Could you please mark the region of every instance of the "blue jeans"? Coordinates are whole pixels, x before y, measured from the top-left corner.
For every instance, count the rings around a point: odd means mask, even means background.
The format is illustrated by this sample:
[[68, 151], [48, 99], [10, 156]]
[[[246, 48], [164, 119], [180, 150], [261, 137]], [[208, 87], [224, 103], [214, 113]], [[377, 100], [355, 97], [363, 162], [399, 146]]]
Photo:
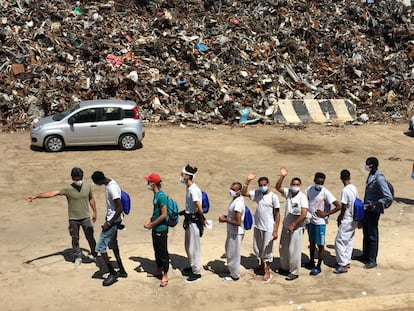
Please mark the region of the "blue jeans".
[[100, 234], [98, 242], [95, 251], [101, 253], [105, 253], [107, 252], [107, 248], [113, 249], [117, 249], [118, 247], [117, 238], [117, 234], [118, 226], [115, 224], [106, 231], [102, 231]]

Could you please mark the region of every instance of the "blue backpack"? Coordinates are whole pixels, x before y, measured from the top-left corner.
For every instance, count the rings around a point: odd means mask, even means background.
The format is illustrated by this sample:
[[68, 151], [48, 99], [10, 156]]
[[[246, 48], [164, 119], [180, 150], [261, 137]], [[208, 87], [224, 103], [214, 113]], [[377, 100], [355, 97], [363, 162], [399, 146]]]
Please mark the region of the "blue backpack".
[[203, 213], [208, 213], [210, 206], [209, 199], [207, 193], [204, 191], [202, 191], [202, 205]]
[[250, 210], [246, 205], [245, 207], [245, 215], [243, 225], [244, 223], [244, 229], [246, 230], [250, 230], [252, 228], [253, 222], [253, 218]]
[[123, 213], [125, 214], [129, 214], [130, 212], [131, 206], [131, 202], [130, 197], [128, 193], [122, 190], [121, 191], [121, 201], [123, 209]]
[[166, 222], [169, 227], [174, 227], [178, 224], [179, 220], [179, 209], [177, 204], [174, 200], [169, 197], [167, 197], [167, 213]]
[[358, 198], [356, 198], [354, 202], [353, 220], [356, 221], [361, 221], [364, 217], [365, 210], [365, 206], [362, 200]]

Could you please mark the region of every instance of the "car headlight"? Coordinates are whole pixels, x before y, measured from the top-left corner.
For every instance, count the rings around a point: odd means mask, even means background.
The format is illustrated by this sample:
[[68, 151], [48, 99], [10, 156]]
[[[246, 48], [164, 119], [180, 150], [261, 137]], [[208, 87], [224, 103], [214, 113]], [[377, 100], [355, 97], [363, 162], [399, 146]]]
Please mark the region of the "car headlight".
[[32, 130], [34, 132], [39, 131], [42, 127], [42, 125], [33, 125]]

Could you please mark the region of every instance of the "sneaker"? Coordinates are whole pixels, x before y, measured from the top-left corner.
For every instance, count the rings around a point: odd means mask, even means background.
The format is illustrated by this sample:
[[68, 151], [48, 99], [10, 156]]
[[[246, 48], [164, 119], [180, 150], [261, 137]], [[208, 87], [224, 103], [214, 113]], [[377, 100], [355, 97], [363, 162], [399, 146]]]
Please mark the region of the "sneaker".
[[103, 282], [103, 286], [109, 286], [115, 283], [116, 281], [117, 283], [117, 276], [112, 274], [110, 274]]
[[368, 262], [370, 263], [365, 264], [364, 268], [367, 269], [371, 269], [377, 267], [377, 263], [373, 262]]
[[239, 278], [234, 278], [231, 276], [227, 276], [223, 278], [224, 281], [229, 282], [235, 282], [239, 280]]
[[79, 269], [80, 266], [82, 262], [82, 258], [76, 258], [74, 264], [73, 268], [75, 269]]
[[196, 281], [200, 279], [201, 278], [201, 274], [194, 274], [190, 276], [186, 279], [187, 284], [188, 283], [191, 283]]
[[285, 280], [290, 281], [297, 279], [299, 276], [292, 273], [289, 273], [287, 277], [286, 276]]

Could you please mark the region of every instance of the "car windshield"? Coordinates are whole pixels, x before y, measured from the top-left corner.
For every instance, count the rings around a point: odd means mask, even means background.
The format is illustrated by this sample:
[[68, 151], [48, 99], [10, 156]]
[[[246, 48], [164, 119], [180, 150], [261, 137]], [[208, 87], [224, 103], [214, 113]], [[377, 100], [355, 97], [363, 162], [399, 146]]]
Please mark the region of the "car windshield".
[[59, 121], [66, 117], [67, 116], [74, 111], [80, 108], [80, 106], [81, 105], [77, 104], [76, 105], [69, 109], [62, 112], [58, 113], [53, 116], [53, 120], [55, 121]]

